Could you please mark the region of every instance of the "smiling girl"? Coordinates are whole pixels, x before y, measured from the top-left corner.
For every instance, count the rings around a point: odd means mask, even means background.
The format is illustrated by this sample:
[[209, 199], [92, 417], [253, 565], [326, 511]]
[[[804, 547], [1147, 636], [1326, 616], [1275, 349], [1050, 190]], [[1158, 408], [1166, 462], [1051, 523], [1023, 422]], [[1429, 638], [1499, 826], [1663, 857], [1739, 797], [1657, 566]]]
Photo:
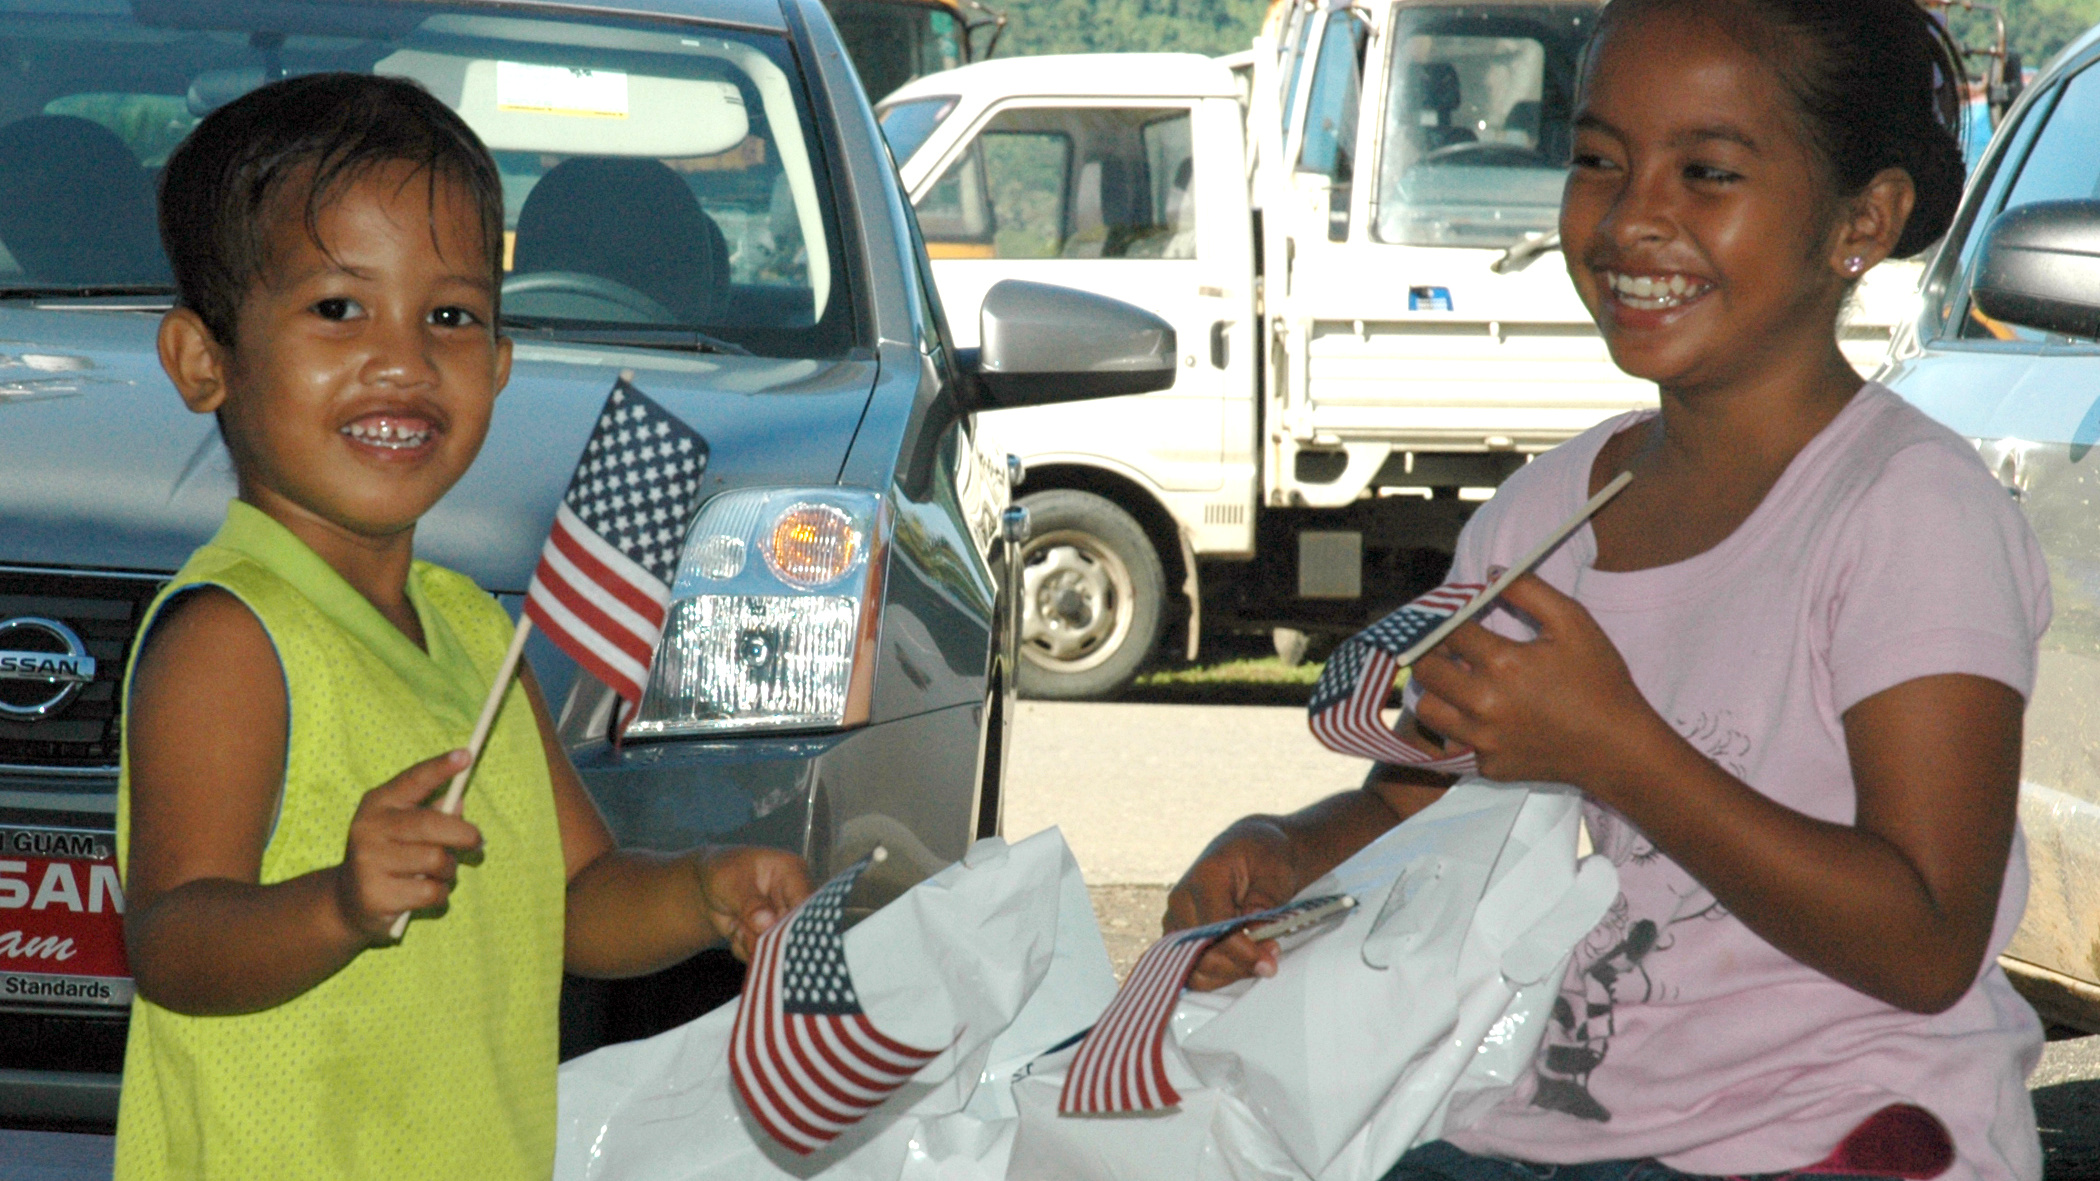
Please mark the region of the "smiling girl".
[[[1487, 626], [1467, 625], [1415, 669], [1403, 734], [1472, 748], [1486, 777], [1579, 785], [1596, 848], [1617, 864], [1623, 896], [1574, 958], [1533, 1076], [1490, 1108], [1456, 1113], [1443, 1141], [1413, 1150], [1392, 1178], [1618, 1178], [1770, 1173], [2037, 1178], [2042, 1163], [2024, 1078], [2040, 1051], [2040, 1025], [1995, 964], [2025, 907], [2026, 865], [2015, 822], [2022, 716], [2050, 611], [2047, 575], [2026, 524], [1967, 444], [1849, 367], [1836, 344], [1842, 308], [1863, 273], [1885, 258], [1915, 255], [1946, 231], [1960, 193], [1960, 54], [1913, 0], [1613, 0], [1585, 63], [1561, 227], [1569, 273], [1621, 368], [1659, 384], [1661, 408], [1610, 420], [1527, 466], [1467, 526], [1451, 579], [1484, 582], [1621, 471], [1637, 476], [1626, 492], [1509, 594]], [[1207, 921], [1286, 897], [1436, 795], [1442, 782], [1381, 767], [1363, 788], [1288, 817], [1250, 817], [1219, 837], [1169, 900], [1171, 926]], [[1201, 985], [1272, 971], [1274, 950], [1239, 937], [1214, 949], [1196, 976]]]

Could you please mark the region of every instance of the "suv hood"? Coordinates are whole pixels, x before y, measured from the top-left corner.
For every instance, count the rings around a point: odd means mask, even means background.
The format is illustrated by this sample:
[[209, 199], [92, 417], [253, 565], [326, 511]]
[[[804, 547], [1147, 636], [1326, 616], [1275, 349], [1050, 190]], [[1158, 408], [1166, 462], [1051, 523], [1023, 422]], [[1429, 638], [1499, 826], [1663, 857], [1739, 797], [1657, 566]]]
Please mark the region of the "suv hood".
[[[230, 462], [212, 419], [188, 413], [160, 370], [154, 345], [159, 316], [139, 311], [49, 306], [0, 308], [0, 565], [171, 572], [216, 530], [235, 487]], [[753, 485], [833, 485], [872, 391], [877, 368], [872, 359], [816, 362], [518, 342], [512, 381], [498, 401], [488, 439], [472, 470], [418, 527], [418, 555], [463, 572], [492, 592], [523, 592], [578, 454], [618, 373], [629, 369], [637, 386], [709, 440], [708, 492]]]

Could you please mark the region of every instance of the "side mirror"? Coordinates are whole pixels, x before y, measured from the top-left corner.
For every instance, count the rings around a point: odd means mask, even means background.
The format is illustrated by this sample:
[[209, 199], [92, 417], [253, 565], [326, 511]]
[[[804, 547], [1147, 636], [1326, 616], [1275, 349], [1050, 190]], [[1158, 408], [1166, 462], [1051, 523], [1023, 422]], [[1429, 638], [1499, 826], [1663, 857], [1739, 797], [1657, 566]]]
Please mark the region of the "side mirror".
[[1978, 309], [1995, 319], [2064, 336], [2100, 339], [2100, 200], [2038, 202], [2018, 207], [2000, 216], [1988, 229], [1971, 295]]
[[971, 411], [1049, 404], [1163, 390], [1175, 384], [1178, 347], [1175, 330], [1167, 321], [1141, 308], [1101, 295], [1049, 284], [1010, 279], [995, 284], [985, 296], [980, 316], [981, 348], [961, 351], [964, 368], [974, 370], [977, 392]]

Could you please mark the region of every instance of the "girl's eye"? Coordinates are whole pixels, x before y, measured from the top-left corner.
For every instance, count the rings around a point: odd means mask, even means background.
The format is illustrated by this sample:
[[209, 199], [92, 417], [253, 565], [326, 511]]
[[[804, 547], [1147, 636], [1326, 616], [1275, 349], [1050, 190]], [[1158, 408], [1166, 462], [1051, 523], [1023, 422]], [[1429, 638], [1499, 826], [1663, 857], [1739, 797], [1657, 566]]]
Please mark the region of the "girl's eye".
[[356, 301], [345, 297], [330, 297], [316, 302], [311, 309], [314, 313], [325, 320], [338, 321], [355, 318], [361, 314], [363, 309]]
[[1715, 166], [1696, 164], [1686, 166], [1684, 171], [1687, 179], [1693, 181], [1714, 184], [1726, 184], [1741, 180], [1741, 175]]
[[480, 317], [468, 309], [456, 306], [448, 306], [435, 309], [431, 314], [431, 323], [443, 328], [467, 328], [481, 323]]
[[1590, 170], [1601, 170], [1613, 167], [1612, 162], [1601, 154], [1590, 152], [1585, 152], [1578, 150], [1571, 156], [1571, 164], [1575, 169]]

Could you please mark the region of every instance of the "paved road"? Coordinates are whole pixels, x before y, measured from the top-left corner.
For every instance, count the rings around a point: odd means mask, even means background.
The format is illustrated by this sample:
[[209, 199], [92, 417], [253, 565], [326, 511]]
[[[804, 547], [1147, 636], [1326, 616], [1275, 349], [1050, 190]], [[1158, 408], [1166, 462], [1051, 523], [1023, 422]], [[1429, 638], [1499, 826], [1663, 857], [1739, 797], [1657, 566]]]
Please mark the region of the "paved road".
[[1091, 884], [1171, 884], [1216, 833], [1230, 821], [1248, 813], [1288, 811], [1360, 783], [1366, 763], [1327, 751], [1310, 738], [1302, 709], [1280, 707], [1022, 702], [1018, 711], [1004, 823], [1008, 834], [1024, 836], [1051, 824], [1059, 824]]
[[[1116, 960], [1124, 967], [1154, 938], [1165, 890], [1215, 833], [1232, 819], [1249, 812], [1290, 810], [1360, 781], [1363, 764], [1324, 752], [1306, 735], [1302, 710], [1286, 708], [1026, 703], [1018, 715], [1005, 826], [1010, 835], [1026, 835], [1054, 822], [1061, 826], [1094, 890], [1096, 909]], [[2052, 1041], [2031, 1083], [2050, 1160], [2049, 1181], [2100, 1181], [2100, 1036]], [[104, 1181], [109, 1175], [109, 1138], [0, 1131], [0, 1181]]]

